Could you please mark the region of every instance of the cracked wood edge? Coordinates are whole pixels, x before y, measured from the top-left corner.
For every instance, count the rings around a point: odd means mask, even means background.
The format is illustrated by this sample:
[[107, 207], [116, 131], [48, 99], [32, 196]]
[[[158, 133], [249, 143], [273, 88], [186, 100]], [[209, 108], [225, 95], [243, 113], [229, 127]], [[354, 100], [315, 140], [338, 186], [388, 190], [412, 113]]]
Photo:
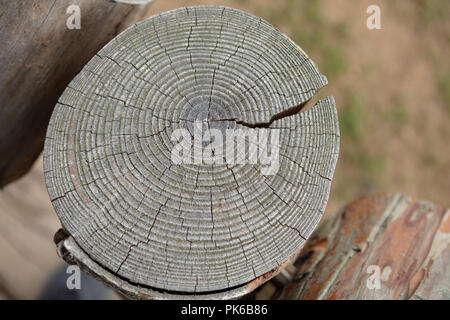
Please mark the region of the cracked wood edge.
[[[45, 133], [52, 111], [59, 97], [67, 85], [96, 52], [118, 33], [142, 17], [148, 10], [148, 6], [133, 6], [115, 3], [108, 0], [77, 0], [36, 0], [18, 1], [0, 0], [0, 41], [2, 48], [0, 55], [0, 99], [2, 103], [0, 110], [0, 151], [0, 188], [17, 179], [27, 172], [43, 149]], [[81, 12], [81, 30], [70, 30], [65, 26], [69, 15], [66, 11], [71, 4], [79, 5]]]
[[[278, 299], [450, 299], [450, 210], [428, 202], [409, 198], [399, 195], [386, 195], [382, 194], [359, 199], [351, 203], [338, 213], [325, 221], [309, 239], [296, 262], [297, 270], [294, 280], [284, 287], [277, 295]], [[366, 284], [370, 275], [367, 271], [369, 265], [380, 266], [381, 289], [369, 289]]]
[[82, 271], [87, 273], [96, 279], [106, 284], [121, 294], [128, 299], [149, 300], [203, 300], [207, 299], [218, 300], [225, 300], [238, 299], [248, 294], [267, 281], [275, 277], [288, 265], [292, 264], [297, 257], [300, 251], [295, 253], [286, 261], [272, 270], [245, 284], [231, 289], [212, 293], [200, 294], [182, 294], [164, 291], [140, 285], [133, 284], [128, 281], [105, 269], [89, 257], [77, 244], [73, 237], [69, 236], [64, 230], [60, 229], [55, 235], [55, 243], [57, 246], [58, 255], [68, 263], [74, 265], [78, 265]]
[[232, 8], [210, 6], [183, 8], [157, 15], [138, 23], [114, 39], [89, 62], [62, 95], [50, 121], [44, 153], [45, 176], [50, 197], [63, 226], [87, 255], [105, 270], [133, 284], [170, 292], [201, 294], [231, 290], [249, 283], [262, 284], [258, 279], [268, 279], [287, 260], [299, 250], [320, 219], [329, 196], [330, 186], [339, 151], [339, 130], [334, 98], [321, 99], [311, 110], [277, 117], [266, 130], [280, 129], [280, 170], [276, 175], [265, 177], [255, 165], [173, 165], [170, 161], [170, 151], [174, 144], [170, 139], [171, 132], [179, 127], [189, 129], [198, 116], [208, 114], [208, 124], [223, 130], [227, 128], [249, 129], [242, 123], [266, 123], [274, 116], [310, 100], [328, 82], [310, 59], [288, 38], [262, 19]]

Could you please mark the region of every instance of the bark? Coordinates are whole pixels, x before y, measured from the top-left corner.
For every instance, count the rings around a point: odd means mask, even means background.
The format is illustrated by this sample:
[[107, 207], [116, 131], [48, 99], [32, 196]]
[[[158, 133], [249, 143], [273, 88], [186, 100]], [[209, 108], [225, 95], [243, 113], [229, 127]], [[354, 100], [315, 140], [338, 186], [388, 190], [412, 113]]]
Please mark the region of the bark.
[[[359, 199], [349, 204], [339, 213], [326, 220], [314, 233], [308, 241], [296, 262], [297, 270], [293, 280], [281, 290], [277, 299], [450, 299], [450, 211], [426, 201], [420, 201], [398, 195], [378, 195]], [[378, 289], [376, 280], [378, 276], [380, 280]]]
[[[2, 104], [0, 111], [0, 188], [18, 178], [27, 172], [42, 150], [47, 125], [53, 109], [59, 97], [68, 84], [95, 53], [118, 33], [141, 17], [147, 10], [147, 6], [135, 6], [120, 4], [107, 0], [22, 0], [18, 1], [0, 0], [0, 41], [1, 45], [0, 62], [0, 100]], [[71, 5], [78, 5], [81, 10], [81, 29], [68, 30], [66, 23], [69, 16], [66, 9]]]

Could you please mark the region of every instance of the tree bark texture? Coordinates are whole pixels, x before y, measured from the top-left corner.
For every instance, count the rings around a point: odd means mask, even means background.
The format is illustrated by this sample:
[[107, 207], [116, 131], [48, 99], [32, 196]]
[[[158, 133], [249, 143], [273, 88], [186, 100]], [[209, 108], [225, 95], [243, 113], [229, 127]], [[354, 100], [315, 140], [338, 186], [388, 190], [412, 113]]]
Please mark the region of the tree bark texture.
[[[297, 269], [294, 279], [282, 289], [277, 299], [450, 299], [450, 210], [428, 202], [404, 197], [399, 195], [377, 195], [358, 199], [348, 205], [339, 213], [326, 220], [314, 233], [308, 241], [295, 264]], [[376, 284], [378, 276], [380, 281], [379, 288]]]

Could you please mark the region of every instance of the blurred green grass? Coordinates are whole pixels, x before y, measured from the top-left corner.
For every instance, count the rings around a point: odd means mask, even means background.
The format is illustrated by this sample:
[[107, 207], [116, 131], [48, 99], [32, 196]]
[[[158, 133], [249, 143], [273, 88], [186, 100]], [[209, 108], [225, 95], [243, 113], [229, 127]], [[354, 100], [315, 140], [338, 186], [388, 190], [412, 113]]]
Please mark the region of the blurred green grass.
[[330, 80], [334, 80], [338, 78], [348, 70], [348, 59], [345, 53], [342, 49], [342, 41], [346, 39], [348, 34], [348, 24], [344, 21], [334, 24], [327, 21], [320, 10], [320, 0], [314, 0], [303, 1], [293, 0], [288, 0], [284, 6], [273, 6], [263, 7], [261, 14], [265, 19], [276, 25], [281, 25], [285, 26], [289, 29], [291, 38], [313, 57]]
[[384, 112], [384, 120], [394, 125], [399, 125], [407, 123], [410, 117], [409, 110], [406, 100], [406, 98], [402, 96], [398, 96], [393, 99], [393, 103], [389, 108], [388, 110]]
[[345, 138], [349, 137], [356, 141], [364, 134], [365, 122], [364, 98], [362, 95], [353, 93], [348, 96], [346, 103], [340, 115], [340, 119], [341, 135]]
[[442, 100], [443, 104], [449, 113], [450, 115], [450, 73], [445, 73], [447, 74], [439, 74], [437, 78], [437, 84], [438, 90]]

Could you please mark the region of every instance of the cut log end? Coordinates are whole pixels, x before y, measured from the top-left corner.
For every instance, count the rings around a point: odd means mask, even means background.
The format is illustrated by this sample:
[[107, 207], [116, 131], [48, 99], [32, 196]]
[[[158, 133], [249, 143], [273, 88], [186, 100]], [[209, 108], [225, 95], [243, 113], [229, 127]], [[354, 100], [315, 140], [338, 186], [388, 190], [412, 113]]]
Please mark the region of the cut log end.
[[[182, 8], [149, 18], [122, 33], [98, 53], [72, 82], [62, 95], [51, 119], [46, 139], [44, 158], [46, 182], [52, 202], [64, 228], [71, 236], [62, 242], [67, 256], [107, 282], [133, 297], [155, 298], [190, 296], [225, 298], [240, 296], [274, 276], [286, 262], [296, 255], [319, 221], [325, 208], [339, 149], [338, 119], [333, 98], [322, 99], [312, 109], [296, 114], [282, 113], [312, 98], [328, 82], [314, 64], [294, 43], [268, 23], [254, 16], [235, 9], [211, 6]], [[198, 161], [194, 136], [192, 161], [174, 162], [173, 151], [177, 145], [176, 132], [185, 132], [189, 139], [198, 133], [205, 134], [213, 129], [227, 139], [230, 132], [244, 134], [251, 132], [267, 139], [254, 145], [272, 161], [263, 163], [261, 159], [239, 163], [228, 158], [231, 152], [223, 140], [223, 153], [212, 162]], [[280, 113], [267, 127], [249, 127], [244, 124], [268, 122]], [[249, 160], [250, 151], [232, 147], [233, 151]]]

